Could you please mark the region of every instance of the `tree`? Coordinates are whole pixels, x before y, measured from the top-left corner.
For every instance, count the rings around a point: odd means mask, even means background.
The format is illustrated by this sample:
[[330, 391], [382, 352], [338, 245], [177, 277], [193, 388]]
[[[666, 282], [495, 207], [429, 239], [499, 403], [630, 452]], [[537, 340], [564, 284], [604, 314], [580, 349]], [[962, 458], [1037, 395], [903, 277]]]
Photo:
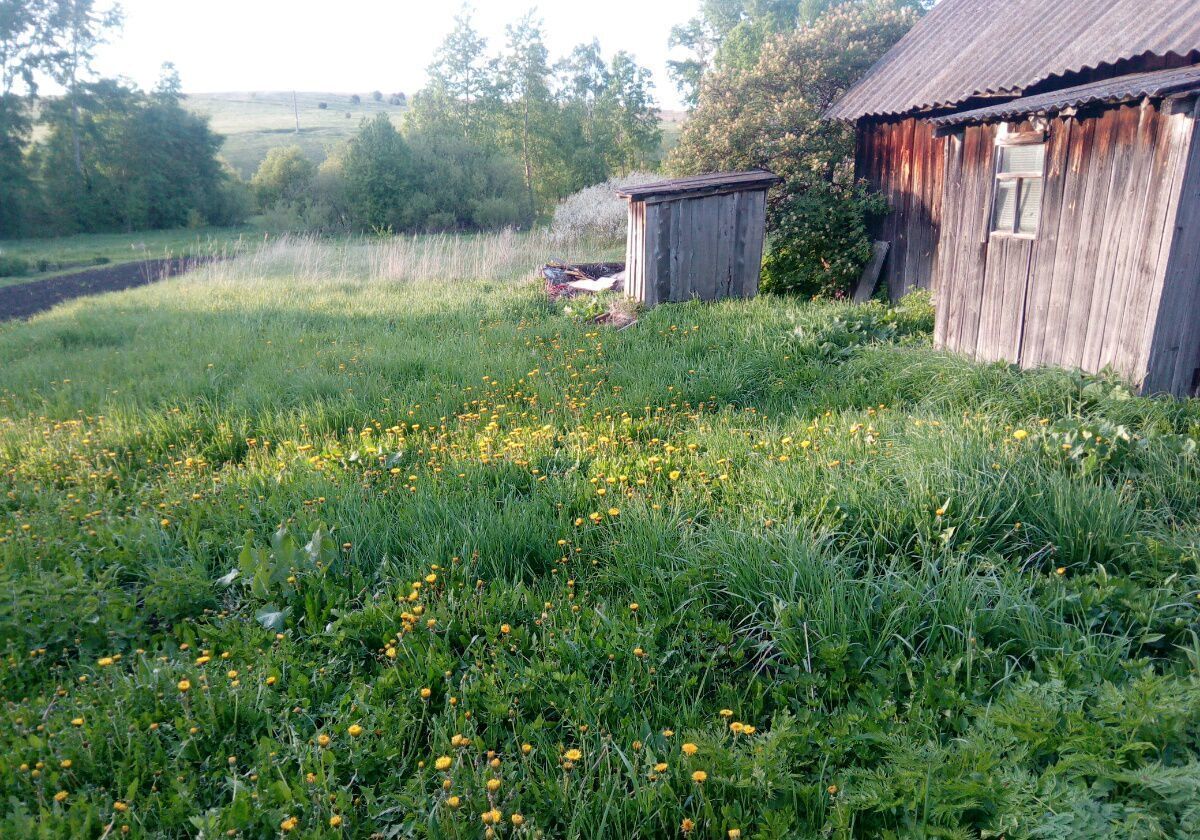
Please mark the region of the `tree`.
[[364, 120], [358, 132], [339, 154], [337, 166], [343, 180], [348, 214], [356, 227], [397, 231], [412, 229], [417, 220], [427, 214], [427, 208], [417, 206], [411, 199], [418, 192], [412, 151], [386, 114], [381, 113], [369, 120]]
[[[751, 69], [757, 61], [763, 44], [773, 36], [812, 24], [826, 13], [841, 6], [857, 4], [862, 0], [703, 0], [699, 15], [672, 29], [668, 45], [673, 49], [681, 48], [687, 51], [687, 58], [668, 61], [668, 70], [689, 108], [695, 107], [699, 100], [702, 79], [709, 70]], [[920, 9], [933, 4], [928, 0], [904, 0], [904, 4]]]
[[[452, 131], [465, 138], [481, 141], [491, 140], [490, 118], [494, 115], [496, 97], [495, 82], [496, 66], [485, 56], [486, 42], [471, 25], [469, 8], [464, 7], [455, 18], [454, 28], [438, 48], [427, 70], [429, 83], [414, 100], [410, 121], [419, 129], [439, 131]], [[397, 104], [405, 104], [404, 94], [396, 94]]]
[[378, 90], [374, 90], [371, 94], [372, 100], [376, 102], [381, 102], [383, 99], [383, 93]]
[[29, 142], [32, 128], [31, 107], [37, 92], [37, 75], [46, 71], [53, 42], [53, 32], [50, 26], [51, 0], [0, 0], [0, 236], [15, 236], [22, 232], [31, 201], [33, 189], [25, 159], [25, 150]]
[[528, 208], [531, 215], [537, 215], [541, 198], [555, 199], [564, 192], [555, 189], [548, 177], [554, 173], [553, 159], [561, 148], [553, 142], [555, 107], [550, 90], [551, 73], [542, 24], [530, 11], [516, 23], [507, 27], [507, 48], [499, 63], [499, 87], [503, 104], [501, 121], [505, 138], [511, 148], [519, 155], [523, 170]]
[[821, 120], [822, 113], [910, 28], [918, 16], [908, 4], [886, 0], [842, 4], [810, 25], [768, 39], [755, 66], [748, 70], [729, 69], [715, 70], [706, 77], [699, 105], [684, 127], [679, 143], [669, 157], [669, 167], [680, 174], [764, 166], [791, 180], [829, 179], [853, 153], [853, 129], [845, 124]]
[[[210, 130], [206, 119], [188, 112], [179, 104], [178, 81], [169, 67], [154, 93], [147, 94], [110, 79], [79, 85], [73, 97], [46, 103], [44, 117], [49, 134], [33, 153], [44, 191], [48, 226], [61, 232], [149, 229], [175, 227], [197, 223], [224, 223], [236, 221], [237, 207], [229, 200], [230, 177], [216, 158], [222, 139]], [[74, 165], [77, 154], [83, 178]]]
[[300, 209], [311, 201], [313, 186], [317, 171], [316, 165], [305, 156], [301, 147], [293, 146], [271, 148], [251, 180], [251, 186], [260, 207], [265, 210], [281, 204]]
[[609, 70], [601, 99], [600, 111], [609, 127], [611, 137], [607, 160], [610, 172], [619, 171], [623, 173], [657, 161], [661, 138], [659, 111], [653, 97], [652, 74], [648, 68], [638, 65], [628, 53], [621, 51], [614, 56]]
[[115, 5], [98, 10], [95, 0], [54, 0], [49, 24], [55, 35], [56, 51], [51, 65], [53, 78], [66, 89], [72, 117], [71, 132], [74, 165], [79, 177], [84, 178], [80, 132], [79, 85], [90, 76], [96, 48], [106, 43], [109, 32], [122, 24], [122, 13], [120, 7]]
[[852, 177], [853, 127], [821, 119], [822, 113], [911, 27], [919, 15], [912, 5], [896, 0], [871, 0], [841, 4], [799, 29], [767, 38], [754, 65], [747, 70], [734, 67], [712, 70], [706, 75], [698, 104], [669, 159], [669, 168], [680, 174], [763, 167], [785, 178], [784, 186], [772, 193], [767, 220], [775, 234], [764, 267], [768, 287], [818, 293], [834, 292], [844, 286], [870, 254], [867, 219], [882, 208]]

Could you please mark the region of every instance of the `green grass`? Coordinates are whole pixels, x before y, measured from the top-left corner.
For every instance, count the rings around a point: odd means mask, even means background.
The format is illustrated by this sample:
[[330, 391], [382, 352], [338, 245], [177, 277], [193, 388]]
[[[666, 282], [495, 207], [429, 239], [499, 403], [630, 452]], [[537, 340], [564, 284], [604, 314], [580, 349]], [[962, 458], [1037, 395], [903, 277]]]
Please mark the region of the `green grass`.
[[0, 282], [0, 286], [22, 283], [76, 272], [89, 268], [167, 257], [225, 255], [236, 252], [258, 241], [264, 235], [261, 231], [247, 227], [240, 229], [211, 228], [137, 232], [125, 234], [84, 234], [40, 239], [0, 240]]
[[70, 303], [25, 323], [0, 326], [0, 719], [0, 836], [28, 837], [173, 836], [310, 837], [631, 837], [688, 836], [797, 837], [1191, 837], [1200, 832], [1200, 472], [1198, 403], [1133, 398], [1115, 381], [975, 364], [929, 349], [929, 309], [917, 300], [896, 311], [782, 299], [660, 306], [620, 333], [571, 320], [527, 278], [546, 253], [572, 258], [600, 251], [512, 236], [332, 243], [285, 239], [258, 253], [142, 289]]

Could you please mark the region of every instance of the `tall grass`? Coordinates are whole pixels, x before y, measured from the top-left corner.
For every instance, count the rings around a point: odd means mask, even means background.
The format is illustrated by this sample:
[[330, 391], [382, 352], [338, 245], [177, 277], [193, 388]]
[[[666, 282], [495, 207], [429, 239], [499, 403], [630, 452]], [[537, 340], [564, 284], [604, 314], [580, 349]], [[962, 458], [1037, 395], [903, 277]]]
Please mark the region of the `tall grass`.
[[1131, 397], [1119, 381], [973, 364], [930, 348], [928, 302], [891, 310], [779, 298], [656, 307], [620, 333], [577, 321], [546, 299], [532, 272], [546, 259], [606, 259], [604, 246], [520, 233], [487, 236], [332, 240], [293, 236], [152, 286], [69, 304], [0, 331], [0, 787], [3, 836], [180, 835], [304, 836], [569, 837], [752, 836], [1190, 836], [1200, 766], [1200, 468], [1200, 403]]

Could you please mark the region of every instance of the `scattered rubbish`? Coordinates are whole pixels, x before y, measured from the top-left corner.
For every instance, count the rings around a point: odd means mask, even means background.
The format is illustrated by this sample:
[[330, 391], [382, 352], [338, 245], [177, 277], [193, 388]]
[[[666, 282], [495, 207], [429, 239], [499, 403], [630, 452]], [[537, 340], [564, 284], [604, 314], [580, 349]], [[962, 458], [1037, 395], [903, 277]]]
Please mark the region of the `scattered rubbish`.
[[546, 282], [547, 295], [552, 299], [572, 298], [582, 294], [595, 294], [602, 291], [624, 292], [625, 264], [618, 262], [572, 264], [555, 261], [542, 266], [541, 273]]

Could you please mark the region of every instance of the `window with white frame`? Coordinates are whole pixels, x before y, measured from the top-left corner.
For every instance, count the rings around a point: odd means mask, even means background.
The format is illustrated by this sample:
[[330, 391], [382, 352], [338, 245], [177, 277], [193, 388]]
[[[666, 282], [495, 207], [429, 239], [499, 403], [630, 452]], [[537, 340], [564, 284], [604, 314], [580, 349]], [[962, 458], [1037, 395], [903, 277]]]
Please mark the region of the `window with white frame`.
[[1006, 142], [1001, 138], [997, 151], [994, 199], [991, 230], [996, 233], [1032, 237], [1036, 235], [1042, 199], [1045, 153], [1045, 142]]

